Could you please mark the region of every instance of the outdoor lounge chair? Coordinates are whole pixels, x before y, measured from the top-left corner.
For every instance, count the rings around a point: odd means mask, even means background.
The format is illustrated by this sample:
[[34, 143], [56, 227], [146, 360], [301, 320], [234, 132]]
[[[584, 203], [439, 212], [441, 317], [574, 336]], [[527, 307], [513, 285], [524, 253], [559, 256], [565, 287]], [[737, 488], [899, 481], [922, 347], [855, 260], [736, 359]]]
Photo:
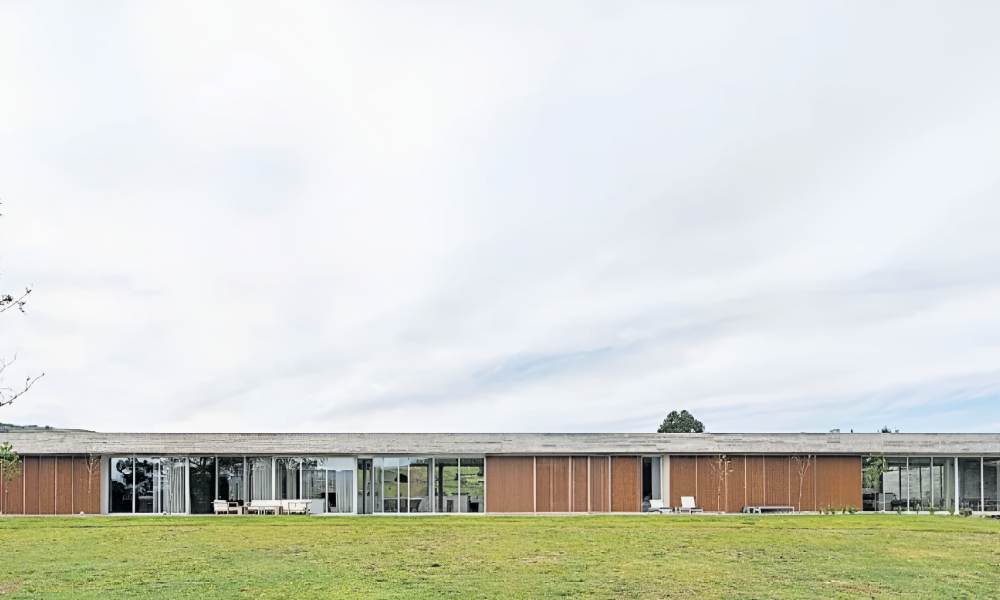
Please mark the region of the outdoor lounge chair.
[[696, 507], [695, 497], [685, 496], [681, 496], [681, 502], [682, 504], [680, 508], [679, 507], [677, 513], [685, 513], [689, 514], [696, 513], [700, 513], [704, 511], [700, 508]]
[[289, 501], [287, 505], [287, 514], [309, 514], [310, 501]]
[[215, 515], [222, 514], [238, 514], [230, 505], [230, 503], [226, 500], [216, 500], [212, 502]]
[[658, 500], [652, 499], [649, 500], [650, 508], [649, 512], [657, 512], [663, 514], [667, 514], [673, 512], [670, 507], [664, 507], [663, 500]]

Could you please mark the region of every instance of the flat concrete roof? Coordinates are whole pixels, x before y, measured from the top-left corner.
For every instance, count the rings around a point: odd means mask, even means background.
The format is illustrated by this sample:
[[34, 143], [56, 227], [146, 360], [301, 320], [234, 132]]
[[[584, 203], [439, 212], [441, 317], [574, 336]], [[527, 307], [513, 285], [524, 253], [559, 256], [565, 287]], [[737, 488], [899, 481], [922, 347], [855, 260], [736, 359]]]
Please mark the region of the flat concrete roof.
[[615, 454], [858, 454], [881, 453], [888, 455], [1000, 455], [1000, 434], [906, 433], [895, 434], [835, 433], [762, 433], [748, 434], [726, 433], [685, 434], [630, 433], [459, 433], [366, 433], [106, 433], [44, 430], [0, 434], [0, 439], [9, 441], [20, 454], [147, 454], [151, 455], [244, 454], [301, 456], [334, 454], [365, 455], [389, 454], [408, 455], [457, 454], [461, 455], [504, 454], [558, 455]]

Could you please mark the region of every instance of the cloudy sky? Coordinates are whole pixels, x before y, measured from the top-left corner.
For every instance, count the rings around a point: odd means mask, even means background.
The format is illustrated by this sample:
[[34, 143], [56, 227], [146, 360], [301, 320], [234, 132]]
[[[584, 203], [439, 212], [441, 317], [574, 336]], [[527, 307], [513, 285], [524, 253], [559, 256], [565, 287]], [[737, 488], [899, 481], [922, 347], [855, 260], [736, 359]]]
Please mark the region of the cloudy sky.
[[996, 2], [494, 2], [47, 3], [4, 1], [0, 7], [0, 287], [4, 292], [34, 286], [27, 314], [0, 314], [0, 353], [20, 356], [7, 382], [46, 372], [31, 394], [0, 410], [0, 421], [115, 431], [653, 431], [669, 410], [689, 409], [713, 431], [874, 431], [885, 424], [906, 431], [997, 431], [1000, 427], [1000, 8]]

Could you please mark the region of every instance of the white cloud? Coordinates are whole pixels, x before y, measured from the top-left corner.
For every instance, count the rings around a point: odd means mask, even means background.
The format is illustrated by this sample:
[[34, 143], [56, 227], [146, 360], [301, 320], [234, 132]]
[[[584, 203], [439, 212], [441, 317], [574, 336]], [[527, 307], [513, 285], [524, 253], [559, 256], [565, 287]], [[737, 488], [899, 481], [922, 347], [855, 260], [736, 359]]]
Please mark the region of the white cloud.
[[715, 431], [875, 429], [885, 423], [908, 430], [995, 430], [1000, 332], [994, 314], [1000, 288], [996, 163], [1000, 163], [997, 9], [991, 4], [911, 4], [904, 13], [868, 3], [802, 4], [743, 3], [507, 4], [492, 7], [441, 2], [414, 4], [204, 3], [0, 8], [0, 197], [4, 202], [0, 233], [4, 289], [36, 285], [28, 316], [4, 315], [0, 352], [21, 348], [21, 373], [48, 373], [31, 395], [0, 413], [0, 420], [108, 430], [189, 431], [522, 431], [651, 430], [668, 410], [687, 408]]

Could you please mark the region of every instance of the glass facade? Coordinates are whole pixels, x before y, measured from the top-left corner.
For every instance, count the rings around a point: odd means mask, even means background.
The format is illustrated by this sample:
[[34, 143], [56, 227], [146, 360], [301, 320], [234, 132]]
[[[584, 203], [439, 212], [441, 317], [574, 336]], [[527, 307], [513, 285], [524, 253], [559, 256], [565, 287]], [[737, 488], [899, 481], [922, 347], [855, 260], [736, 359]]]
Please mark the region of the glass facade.
[[1000, 457], [911, 457], [885, 457], [886, 467], [877, 488], [865, 490], [865, 510], [918, 512], [933, 509], [939, 511], [954, 511], [964, 509], [976, 511], [1000, 511]]
[[217, 462], [217, 475], [218, 479], [216, 499], [242, 503], [246, 500], [245, 469], [245, 457], [218, 457]]

